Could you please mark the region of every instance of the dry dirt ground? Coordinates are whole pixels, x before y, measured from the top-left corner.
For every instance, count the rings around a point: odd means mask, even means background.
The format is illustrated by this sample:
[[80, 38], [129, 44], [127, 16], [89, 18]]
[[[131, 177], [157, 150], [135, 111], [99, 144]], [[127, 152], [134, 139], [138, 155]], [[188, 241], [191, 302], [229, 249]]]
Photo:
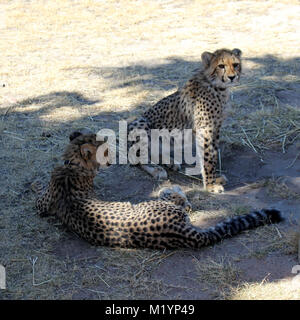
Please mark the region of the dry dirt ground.
[[[0, 291], [0, 299], [300, 299], [300, 286], [291, 270], [297, 264], [300, 211], [300, 56], [299, 52], [300, 8], [299, 1], [91, 1], [2, 1], [0, 5], [0, 146], [1, 150], [0, 225], [0, 263], [6, 267], [7, 289]], [[58, 221], [37, 217], [34, 207], [34, 195], [30, 189], [31, 182], [40, 177], [46, 182], [53, 167], [61, 163], [60, 155], [72, 130], [84, 127], [97, 131], [102, 128], [118, 129], [118, 120], [132, 119], [152, 104], [181, 86], [201, 64], [200, 58], [202, 51], [212, 51], [221, 47], [239, 48], [243, 51], [244, 69], [240, 86], [233, 88], [231, 99], [232, 106], [223, 127], [220, 169], [229, 179], [225, 194], [213, 195], [202, 192], [200, 180], [171, 172], [169, 181], [159, 182], [134, 167], [114, 166], [100, 172], [95, 181], [99, 197], [116, 201], [128, 201], [137, 202], [155, 197], [162, 186], [178, 184], [183, 187], [193, 205], [192, 222], [199, 226], [212, 225], [224, 217], [248, 212], [251, 208], [274, 207], [281, 209], [286, 219], [284, 223], [253, 230], [214, 246], [198, 250], [181, 250], [167, 251], [111, 249], [91, 246], [64, 229]]]

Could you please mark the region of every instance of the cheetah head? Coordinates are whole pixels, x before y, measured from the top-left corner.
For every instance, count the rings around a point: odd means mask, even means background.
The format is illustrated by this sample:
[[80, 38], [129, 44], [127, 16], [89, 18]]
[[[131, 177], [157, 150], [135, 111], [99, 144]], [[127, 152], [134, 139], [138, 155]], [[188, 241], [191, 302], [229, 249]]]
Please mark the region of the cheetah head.
[[214, 52], [215, 53], [204, 52], [201, 57], [202, 59], [204, 69], [204, 73], [209, 81], [216, 87], [222, 88], [226, 88], [236, 84], [239, 81], [242, 68], [241, 63], [241, 57], [242, 53], [240, 49], [235, 49], [231, 50], [225, 49], [221, 49]]
[[[108, 147], [104, 141], [97, 141], [96, 134], [89, 132], [91, 131], [83, 130], [81, 131], [76, 131], [71, 133], [69, 137], [70, 142], [65, 151], [63, 155], [63, 160], [65, 160], [65, 163], [69, 163], [77, 165], [89, 170], [98, 171], [100, 167], [103, 168], [109, 167], [110, 163], [108, 155]], [[99, 154], [97, 154], [98, 151], [102, 151], [105, 158], [105, 162], [101, 161], [101, 165], [99, 162]], [[98, 148], [101, 147], [101, 150]]]

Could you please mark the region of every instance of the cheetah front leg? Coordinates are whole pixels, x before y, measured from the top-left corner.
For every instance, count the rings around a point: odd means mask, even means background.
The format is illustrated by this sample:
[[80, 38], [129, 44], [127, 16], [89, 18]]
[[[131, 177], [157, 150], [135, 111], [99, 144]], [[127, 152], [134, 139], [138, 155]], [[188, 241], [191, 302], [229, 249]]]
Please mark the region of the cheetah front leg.
[[200, 152], [199, 157], [202, 157], [203, 168], [202, 169], [203, 185], [205, 190], [209, 192], [218, 193], [224, 192], [224, 188], [223, 186], [226, 182], [226, 178], [223, 176], [218, 177], [217, 174], [218, 152], [219, 134], [220, 126], [211, 125], [211, 126], [202, 129], [201, 128], [196, 137]]

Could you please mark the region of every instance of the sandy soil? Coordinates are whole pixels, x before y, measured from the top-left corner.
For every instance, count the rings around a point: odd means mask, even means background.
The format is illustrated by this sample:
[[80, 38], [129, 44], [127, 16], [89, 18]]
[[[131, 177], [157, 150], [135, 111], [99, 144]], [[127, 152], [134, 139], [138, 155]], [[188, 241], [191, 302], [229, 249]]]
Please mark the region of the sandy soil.
[[[0, 299], [300, 299], [300, 287], [295, 285], [292, 267], [297, 265], [300, 212], [300, 144], [299, 139], [300, 113], [299, 2], [291, 0], [273, 1], [155, 1], [68, 1], [19, 1], [3, 0], [0, 4], [0, 147], [1, 151], [0, 224], [0, 263], [7, 268], [7, 290], [0, 290]], [[176, 184], [182, 186], [193, 205], [192, 222], [199, 226], [209, 226], [230, 215], [245, 213], [254, 208], [271, 207], [279, 208], [287, 220], [283, 223], [246, 232], [239, 236], [203, 250], [177, 250], [164, 252], [149, 250], [122, 250], [91, 246], [69, 232], [56, 219], [42, 219], [35, 214], [34, 197], [29, 185], [37, 178], [46, 182], [53, 167], [61, 163], [60, 157], [71, 131], [85, 126], [96, 131], [102, 128], [117, 129], [119, 120], [134, 118], [147, 108], [185, 83], [200, 65], [200, 56], [203, 51], [212, 51], [222, 47], [239, 48], [243, 51], [243, 73], [240, 86], [233, 88], [231, 99], [232, 107], [224, 124], [221, 137], [222, 172], [230, 179], [223, 195], [213, 195], [202, 192], [200, 181], [170, 171], [170, 180], [163, 182], [156, 181], [137, 168], [126, 166], [113, 166], [99, 173], [95, 182], [99, 197], [115, 201], [140, 202], [156, 196], [161, 187]]]

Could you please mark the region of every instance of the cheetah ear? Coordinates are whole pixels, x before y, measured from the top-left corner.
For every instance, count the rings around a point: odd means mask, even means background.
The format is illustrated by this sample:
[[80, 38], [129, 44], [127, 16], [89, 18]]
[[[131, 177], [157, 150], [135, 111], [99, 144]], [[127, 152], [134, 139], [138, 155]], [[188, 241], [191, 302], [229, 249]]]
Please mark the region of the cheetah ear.
[[208, 52], [203, 52], [201, 56], [202, 62], [205, 68], [207, 68], [209, 66], [214, 55], [212, 53]]
[[236, 48], [232, 50], [232, 53], [236, 55], [238, 57], [240, 57], [242, 55], [242, 51], [240, 49]]
[[81, 145], [80, 149], [81, 155], [84, 160], [88, 160], [92, 158], [91, 157], [93, 153], [93, 151], [94, 151], [92, 146], [90, 145], [92, 144], [87, 143], [82, 145]]
[[75, 131], [71, 133], [69, 137], [70, 142], [79, 136], [83, 134], [78, 131]]

